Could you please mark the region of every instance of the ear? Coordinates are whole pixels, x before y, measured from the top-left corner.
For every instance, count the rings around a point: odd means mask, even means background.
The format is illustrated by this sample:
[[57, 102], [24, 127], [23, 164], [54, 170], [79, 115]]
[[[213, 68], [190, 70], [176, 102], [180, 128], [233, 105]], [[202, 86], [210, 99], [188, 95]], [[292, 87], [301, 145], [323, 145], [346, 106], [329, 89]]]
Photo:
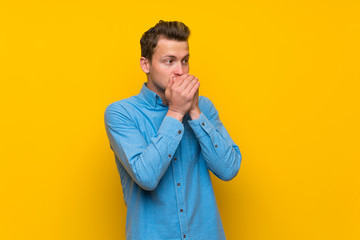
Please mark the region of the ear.
[[140, 60], [140, 65], [144, 73], [145, 72], [147, 74], [149, 73], [150, 69], [150, 64], [149, 60], [144, 57], [141, 57]]

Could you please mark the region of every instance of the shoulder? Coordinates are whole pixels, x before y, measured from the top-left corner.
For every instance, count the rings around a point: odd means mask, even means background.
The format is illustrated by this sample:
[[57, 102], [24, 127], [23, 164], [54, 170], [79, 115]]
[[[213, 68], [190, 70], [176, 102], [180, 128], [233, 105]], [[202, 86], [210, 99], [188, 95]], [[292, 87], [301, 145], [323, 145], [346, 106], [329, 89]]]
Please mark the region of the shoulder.
[[105, 120], [110, 120], [114, 118], [115, 117], [120, 117], [127, 118], [131, 121], [131, 109], [133, 109], [138, 101], [137, 97], [136, 95], [131, 97], [113, 102], [108, 105], [107, 106], [105, 110], [104, 117], [105, 115]]
[[199, 104], [202, 105], [206, 106], [208, 105], [212, 105], [212, 103], [210, 99], [208, 97], [204, 96], [199, 96]]
[[211, 100], [207, 97], [203, 96], [199, 96], [199, 107], [202, 112], [206, 115], [212, 114], [215, 110], [216, 111], [215, 107]]
[[114, 111], [122, 111], [127, 105], [131, 105], [134, 101], [135, 96], [134, 96], [124, 99], [113, 102], [106, 106], [105, 112]]
[[119, 111], [123, 110], [127, 110], [131, 111], [133, 109], [138, 108], [143, 105], [144, 105], [144, 101], [140, 96], [140, 94], [139, 94], [126, 98], [110, 103], [106, 108], [105, 112], [108, 111], [112, 111], [116, 110]]

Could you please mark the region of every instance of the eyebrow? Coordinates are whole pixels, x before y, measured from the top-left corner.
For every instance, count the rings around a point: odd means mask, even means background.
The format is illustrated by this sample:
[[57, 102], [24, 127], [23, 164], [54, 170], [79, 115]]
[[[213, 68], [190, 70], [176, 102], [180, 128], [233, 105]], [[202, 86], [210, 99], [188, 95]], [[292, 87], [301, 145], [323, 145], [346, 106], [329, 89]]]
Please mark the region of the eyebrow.
[[[161, 58], [167, 58], [168, 57], [172, 58], [176, 58], [176, 56], [172, 55], [166, 55]], [[186, 58], [190, 57], [190, 54], [187, 54], [187, 55], [183, 57]]]

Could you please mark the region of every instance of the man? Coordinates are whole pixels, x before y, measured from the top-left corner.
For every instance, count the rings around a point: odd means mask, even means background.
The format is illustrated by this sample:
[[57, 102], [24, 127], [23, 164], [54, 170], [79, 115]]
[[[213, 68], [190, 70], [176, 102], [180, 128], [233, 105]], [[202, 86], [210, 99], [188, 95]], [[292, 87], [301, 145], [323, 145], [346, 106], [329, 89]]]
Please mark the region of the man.
[[167, 22], [161, 21], [142, 35], [141, 41], [141, 53], [140, 66], [147, 76], [147, 83], [144, 83], [139, 94], [110, 104], [105, 110], [105, 125], [111, 148], [114, 152], [116, 162], [122, 185], [125, 203], [127, 207], [126, 238], [138, 240], [154, 239], [159, 240], [191, 239], [198, 240], [225, 239], [225, 236], [210, 177], [209, 170], [222, 180], [230, 180], [238, 174], [242, 157], [238, 147], [233, 141], [221, 122], [216, 109], [208, 98], [198, 95], [200, 83], [196, 77], [189, 74], [189, 52], [188, 39], [190, 32], [189, 28], [181, 22]]

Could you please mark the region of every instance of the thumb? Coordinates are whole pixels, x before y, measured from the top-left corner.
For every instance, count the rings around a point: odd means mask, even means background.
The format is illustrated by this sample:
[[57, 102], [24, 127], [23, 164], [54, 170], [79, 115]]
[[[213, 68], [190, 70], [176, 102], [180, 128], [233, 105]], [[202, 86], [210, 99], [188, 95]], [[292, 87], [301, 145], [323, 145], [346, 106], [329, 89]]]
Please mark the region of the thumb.
[[167, 84], [167, 88], [171, 87], [173, 85], [174, 81], [174, 79], [172, 78], [170, 78]]

